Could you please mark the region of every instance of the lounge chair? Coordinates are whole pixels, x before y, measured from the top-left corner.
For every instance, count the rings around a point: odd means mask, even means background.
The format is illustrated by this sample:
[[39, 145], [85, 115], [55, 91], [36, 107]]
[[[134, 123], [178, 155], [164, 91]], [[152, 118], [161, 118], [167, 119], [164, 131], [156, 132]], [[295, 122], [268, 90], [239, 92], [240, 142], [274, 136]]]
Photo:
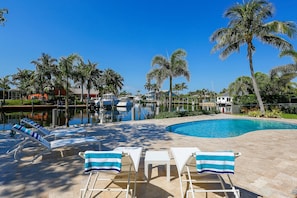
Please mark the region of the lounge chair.
[[43, 136], [21, 125], [17, 124], [15, 124], [12, 128], [11, 130], [22, 135], [25, 139], [22, 143], [18, 144], [18, 146], [11, 152], [9, 153], [14, 153], [14, 158], [17, 160], [21, 160], [19, 156], [22, 152], [25, 145], [30, 142], [33, 143], [38, 143], [38, 146], [33, 146], [34, 149], [40, 149], [41, 147], [41, 151], [38, 154], [34, 156], [32, 161], [30, 162], [34, 162], [38, 157], [43, 155], [44, 154], [53, 150], [62, 148], [67, 147], [72, 147], [81, 145], [98, 144], [99, 144], [99, 149], [101, 149], [101, 142], [97, 139], [93, 137], [68, 138], [61, 139], [50, 141], [46, 140]]
[[[80, 197], [86, 197], [88, 193], [90, 198], [94, 190], [100, 193], [108, 191], [109, 192], [119, 192], [117, 193], [125, 192], [125, 196], [126, 198], [130, 195], [135, 198], [136, 190], [136, 182], [139, 164], [142, 151], [142, 147], [119, 147], [111, 151], [92, 151], [80, 152], [79, 155], [85, 159], [85, 168], [84, 172], [90, 175], [89, 176], [84, 188], [80, 190]], [[134, 182], [134, 186], [135, 187], [131, 188], [130, 182]], [[92, 183], [91, 187], [88, 186]], [[131, 179], [134, 178], [134, 181]]]
[[[85, 128], [81, 127], [76, 127], [61, 129], [49, 130], [45, 128], [36, 122], [28, 118], [24, 118], [20, 120], [21, 125], [27, 125], [37, 130], [36, 131], [36, 132], [44, 136], [42, 137], [47, 139], [51, 138], [55, 138], [53, 139], [62, 138], [73, 136], [81, 136], [84, 135], [85, 137], [87, 132]], [[18, 148], [19, 145], [25, 144], [25, 141], [27, 141], [27, 139], [24, 139], [24, 140], [15, 145], [6, 152], [8, 154], [15, 152], [15, 149]]]
[[[225, 152], [201, 152], [198, 148], [194, 147], [171, 147], [172, 154], [175, 160], [179, 176], [181, 193], [181, 197], [184, 197], [183, 186], [183, 182], [187, 183], [187, 188], [185, 192], [188, 198], [190, 193], [193, 198], [195, 197], [195, 193], [206, 193], [210, 192], [217, 193], [224, 193], [227, 198], [229, 193], [233, 193], [235, 198], [240, 198], [240, 193], [238, 189], [236, 189], [231, 180], [230, 174], [234, 174], [234, 163], [235, 157], [239, 156], [241, 153]], [[225, 183], [223, 179], [222, 175], [227, 175], [229, 185], [225, 185]], [[204, 188], [197, 186], [193, 184], [204, 184], [203, 186]], [[220, 184], [220, 188], [216, 185], [213, 184]], [[209, 184], [206, 187], [205, 184]]]
[[36, 122], [28, 118], [22, 118], [20, 122], [21, 125], [29, 125], [29, 126], [34, 128], [39, 132], [46, 137], [50, 137], [59, 138], [68, 136], [83, 135], [81, 134], [86, 135], [86, 129], [82, 127], [76, 127], [61, 129], [49, 130], [42, 126]]

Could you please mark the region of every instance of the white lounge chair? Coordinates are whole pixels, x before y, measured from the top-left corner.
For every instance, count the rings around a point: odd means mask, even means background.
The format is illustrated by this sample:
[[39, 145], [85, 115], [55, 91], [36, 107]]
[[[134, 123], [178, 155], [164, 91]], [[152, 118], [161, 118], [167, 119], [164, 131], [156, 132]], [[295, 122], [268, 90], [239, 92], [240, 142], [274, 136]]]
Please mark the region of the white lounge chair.
[[45, 136], [43, 137], [50, 137], [59, 138], [69, 136], [82, 135], [86, 135], [87, 132], [85, 128], [81, 127], [74, 127], [62, 129], [49, 130], [42, 126], [38, 123], [28, 118], [22, 118], [20, 122], [21, 125], [28, 125], [31, 127], [35, 128], [37, 131], [38, 132], [43, 133], [41, 134]]
[[33, 148], [38, 149], [42, 149], [38, 154], [34, 156], [31, 162], [33, 162], [40, 156], [46, 153], [56, 149], [67, 147], [72, 147], [81, 145], [98, 144], [99, 144], [99, 150], [101, 150], [101, 141], [93, 137], [68, 138], [61, 139], [50, 141], [46, 140], [43, 136], [21, 125], [17, 124], [16, 124], [12, 127], [12, 131], [13, 131], [22, 135], [25, 139], [22, 143], [18, 144], [18, 146], [12, 151], [8, 153], [14, 153], [14, 158], [17, 160], [21, 160], [19, 156], [23, 149], [26, 144], [30, 142], [38, 143], [38, 146], [33, 145]]
[[[51, 138], [55, 138], [53, 139], [62, 138], [73, 136], [81, 136], [84, 135], [85, 137], [87, 132], [85, 128], [81, 127], [76, 127], [60, 129], [50, 130], [47, 129], [36, 122], [28, 118], [22, 118], [20, 122], [21, 125], [27, 125], [37, 130], [36, 131], [36, 132], [44, 136], [42, 137], [47, 139]], [[19, 145], [25, 144], [25, 141], [27, 141], [27, 139], [24, 139], [24, 140], [15, 145], [6, 152], [8, 154], [15, 152], [15, 149], [18, 148]]]
[[[191, 192], [193, 198], [195, 197], [195, 193], [206, 193], [210, 192], [219, 193], [225, 193], [225, 196], [228, 197], [227, 193], [233, 193], [236, 198], [240, 198], [240, 193], [238, 189], [236, 189], [231, 180], [230, 175], [234, 173], [234, 161], [235, 157], [239, 156], [239, 153], [235, 154], [232, 152], [201, 152], [198, 148], [194, 147], [172, 147], [171, 151], [176, 163], [177, 168], [180, 182], [181, 197], [184, 197], [183, 182], [185, 182], [187, 187], [185, 192], [187, 198]], [[224, 181], [222, 177], [223, 174], [226, 174], [229, 181], [229, 187], [226, 188]], [[198, 186], [194, 186], [194, 184], [211, 184], [212, 189], [208, 187], [204, 188], [198, 188]], [[218, 188], [217, 185], [213, 186], [213, 184], [220, 184], [221, 187]]]
[[[88, 193], [90, 198], [93, 191], [97, 191], [99, 193], [108, 191], [109, 192], [119, 192], [117, 193], [125, 192], [125, 196], [126, 198], [130, 195], [135, 198], [136, 190], [136, 182], [140, 159], [142, 151], [142, 147], [119, 147], [111, 151], [92, 151], [80, 152], [79, 155], [85, 159], [85, 173], [89, 174], [88, 179], [84, 188], [80, 190], [80, 197], [86, 197]], [[129, 187], [131, 182], [134, 182], [134, 188]], [[92, 183], [91, 187], [88, 186]], [[119, 186], [114, 186], [113, 184], [117, 185]], [[134, 181], [131, 179], [134, 178]], [[125, 183], [125, 185], [121, 184]]]

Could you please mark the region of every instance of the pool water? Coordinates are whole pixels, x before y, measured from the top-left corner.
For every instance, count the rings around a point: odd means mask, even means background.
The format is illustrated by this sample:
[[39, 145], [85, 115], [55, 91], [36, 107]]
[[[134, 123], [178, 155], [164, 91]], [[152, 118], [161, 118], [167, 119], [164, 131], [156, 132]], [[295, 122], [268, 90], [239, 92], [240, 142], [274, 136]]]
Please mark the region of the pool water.
[[297, 125], [282, 122], [274, 121], [261, 120], [245, 119], [219, 119], [217, 120], [206, 120], [177, 124], [166, 127], [166, 130], [172, 132], [184, 135], [199, 137], [210, 138], [223, 138], [239, 136], [246, 133], [253, 131], [259, 130], [276, 129], [297, 129]]

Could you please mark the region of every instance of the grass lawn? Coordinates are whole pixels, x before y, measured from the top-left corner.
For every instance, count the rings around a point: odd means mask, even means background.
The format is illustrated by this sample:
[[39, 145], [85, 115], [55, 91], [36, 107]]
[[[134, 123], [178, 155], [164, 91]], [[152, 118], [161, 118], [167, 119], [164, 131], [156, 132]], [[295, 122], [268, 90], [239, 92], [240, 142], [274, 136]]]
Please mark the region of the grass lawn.
[[287, 119], [297, 119], [297, 114], [290, 114], [282, 113], [281, 117]]

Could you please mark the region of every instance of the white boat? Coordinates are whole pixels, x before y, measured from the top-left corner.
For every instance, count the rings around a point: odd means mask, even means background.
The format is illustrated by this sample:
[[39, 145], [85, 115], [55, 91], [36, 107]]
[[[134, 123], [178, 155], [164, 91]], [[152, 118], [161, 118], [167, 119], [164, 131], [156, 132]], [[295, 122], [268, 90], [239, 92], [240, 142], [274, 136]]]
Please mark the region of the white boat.
[[100, 97], [98, 98], [93, 100], [94, 102], [95, 107], [99, 108], [100, 107], [100, 103], [101, 99]]
[[103, 95], [100, 101], [100, 108], [102, 104], [104, 107], [109, 106], [116, 106], [118, 104], [119, 100], [113, 93], [106, 93], [108, 94], [103, 94]]
[[133, 106], [133, 100], [128, 97], [121, 97], [119, 100], [119, 101], [116, 106], [119, 107], [129, 107]]

